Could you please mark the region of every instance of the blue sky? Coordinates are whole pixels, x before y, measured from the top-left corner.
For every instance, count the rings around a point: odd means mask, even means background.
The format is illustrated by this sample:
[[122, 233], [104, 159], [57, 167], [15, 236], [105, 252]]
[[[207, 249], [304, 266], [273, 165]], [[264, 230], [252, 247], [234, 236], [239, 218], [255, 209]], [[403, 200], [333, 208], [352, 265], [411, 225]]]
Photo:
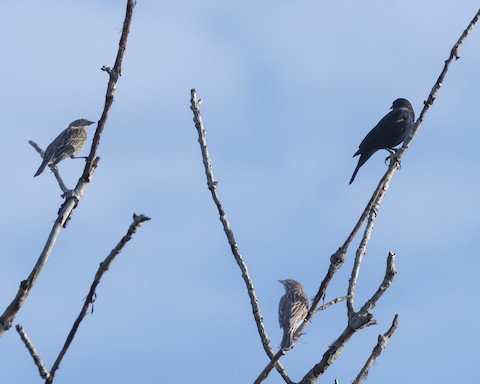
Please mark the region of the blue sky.
[[[84, 196], [15, 321], [25, 327], [48, 367], [52, 365], [79, 311], [98, 265], [126, 231], [134, 211], [151, 217], [120, 255], [100, 285], [93, 315], [87, 316], [58, 373], [56, 383], [106, 382], [251, 383], [268, 362], [259, 340], [242, 278], [231, 254], [208, 191], [189, 104], [191, 87], [203, 98], [202, 111], [219, 194], [252, 277], [272, 346], [277, 347], [282, 336], [277, 321], [277, 305], [283, 290], [277, 279], [298, 278], [312, 298], [328, 266], [329, 257], [345, 240], [384, 171], [384, 153], [375, 154], [361, 170], [352, 186], [347, 185], [357, 161], [351, 158], [361, 140], [399, 96], [411, 100], [417, 116], [453, 45], [478, 9], [471, 2], [437, 1], [301, 2], [149, 1], [138, 1], [116, 98], [98, 151], [102, 159]], [[460, 50], [461, 59], [452, 65], [442, 88], [396, 174], [380, 211], [361, 271], [356, 304], [369, 297], [383, 279], [387, 252], [396, 251], [398, 276], [373, 313], [379, 324], [357, 333], [322, 380], [349, 383], [362, 367], [378, 337], [388, 329], [395, 313], [399, 314], [399, 328], [368, 376], [371, 383], [471, 381], [478, 376], [477, 325], [480, 262], [476, 252], [480, 212], [477, 143], [480, 36], [476, 28]], [[113, 65], [125, 9], [125, 2], [20, 1], [4, 4], [0, 48], [3, 54], [0, 98], [3, 122], [2, 213], [1, 232], [0, 307], [4, 310], [38, 258], [61, 203], [60, 190], [49, 171], [34, 179], [41, 158], [26, 142], [31, 139], [44, 147], [73, 120], [82, 117], [97, 121], [102, 110], [107, 77], [99, 67]], [[346, 325], [346, 306], [340, 303], [316, 317], [294, 349], [282, 361], [291, 378], [297, 381], [315, 364]], [[37, 382], [40, 376], [13, 329], [0, 339], [2, 381], [13, 383]], [[328, 300], [346, 293], [357, 237], [327, 292]], [[73, 186], [84, 167], [81, 160], [66, 160], [58, 166], [68, 186]], [[265, 382], [283, 382], [274, 371]]]

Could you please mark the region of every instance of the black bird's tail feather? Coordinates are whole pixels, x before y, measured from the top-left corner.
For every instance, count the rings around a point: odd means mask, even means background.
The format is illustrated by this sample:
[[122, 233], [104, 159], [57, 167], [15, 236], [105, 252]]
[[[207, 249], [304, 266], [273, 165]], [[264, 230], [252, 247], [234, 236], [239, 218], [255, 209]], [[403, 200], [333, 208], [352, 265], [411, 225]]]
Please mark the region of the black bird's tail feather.
[[[350, 180], [349, 184], [351, 184], [354, 180], [358, 171], [359, 171], [360, 167], [372, 156], [375, 151], [371, 153], [362, 153], [360, 157], [358, 163]], [[354, 156], [358, 155], [358, 153], [355, 155]]]

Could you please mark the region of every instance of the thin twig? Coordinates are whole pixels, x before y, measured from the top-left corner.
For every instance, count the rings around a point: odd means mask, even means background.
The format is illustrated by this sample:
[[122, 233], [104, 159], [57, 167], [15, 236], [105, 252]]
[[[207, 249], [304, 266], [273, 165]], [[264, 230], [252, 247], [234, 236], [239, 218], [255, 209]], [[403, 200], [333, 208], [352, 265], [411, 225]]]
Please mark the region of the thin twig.
[[409, 137], [405, 141], [399, 153], [399, 157], [405, 152], [413, 138], [417, 133], [419, 125], [423, 122], [424, 117], [430, 106], [432, 106], [441, 87], [450, 65], [454, 59], [457, 60], [460, 58], [459, 49], [466, 39], [471, 31], [472, 31], [480, 16], [480, 9], [479, 9], [462, 34], [452, 48], [449, 56], [445, 62], [444, 66], [426, 101], [424, 101], [424, 106], [418, 118], [414, 129]]
[[319, 307], [315, 310], [315, 313], [318, 312], [322, 311], [333, 305], [346, 300], [348, 299], [348, 296], [341, 296], [343, 297], [339, 297], [328, 302]]
[[101, 69], [109, 74], [109, 80], [105, 97], [105, 105], [95, 133], [91, 149], [86, 161], [86, 163], [82, 177], [86, 181], [88, 182], [95, 167], [95, 159], [100, 140], [109, 112], [114, 100], [114, 96], [118, 80], [121, 75], [123, 58], [125, 53], [134, 8], [136, 4], [136, 0], [127, 0], [126, 12], [116, 58], [113, 68], [110, 68], [104, 65]]
[[[214, 178], [211, 162], [206, 140], [206, 132], [203, 123], [200, 111], [200, 105], [201, 101], [197, 100], [196, 92], [193, 88], [191, 91], [191, 109], [194, 116], [193, 120], [198, 133], [198, 141], [200, 146], [208, 188], [211, 192], [212, 198], [217, 208], [222, 225], [235, 260], [241, 271], [248, 293], [257, 329], [265, 351], [271, 360], [274, 355], [263, 322], [263, 318], [258, 303], [253, 284], [248, 272], [247, 266], [242, 257], [234, 237], [233, 231], [218, 196], [216, 191], [217, 183]], [[281, 365], [277, 365], [277, 369], [287, 383], [292, 383]]]
[[387, 261], [386, 270], [383, 281], [377, 290], [369, 300], [367, 300], [360, 310], [360, 312], [370, 313], [373, 309], [380, 298], [384, 293], [390, 286], [397, 273], [395, 265], [395, 253], [390, 251], [387, 257]]
[[377, 357], [381, 354], [382, 350], [385, 349], [388, 342], [395, 331], [397, 327], [398, 323], [398, 314], [396, 314], [394, 318], [391, 326], [385, 334], [378, 336], [378, 341], [376, 345], [373, 349], [371, 355], [358, 375], [352, 383], [353, 384], [359, 384], [363, 379], [367, 377], [370, 368], [375, 361]]
[[369, 241], [381, 202], [387, 191], [389, 184], [388, 182], [382, 184], [383, 186], [374, 203], [370, 211], [370, 212], [365, 230], [356, 253], [348, 288], [347, 312], [349, 317], [355, 312], [354, 307], [354, 303], [355, 289], [360, 270], [361, 263], [365, 254], [367, 245]]
[[23, 327], [18, 323], [15, 328], [20, 336], [21, 340], [23, 341], [33, 360], [39, 371], [40, 376], [44, 379], [46, 379], [49, 377], [49, 373], [46, 368], [36, 349], [26, 333]]
[[121, 63], [124, 53], [135, 1], [128, 0], [127, 5], [127, 9], [118, 52], [114, 68], [111, 70], [115, 75], [110, 74], [107, 90], [105, 106], [95, 134], [90, 154], [87, 160], [83, 174], [78, 181], [75, 189], [66, 193], [64, 202], [60, 207], [54, 224], [44, 247], [35, 266], [26, 280], [22, 281], [16, 296], [0, 317], [0, 337], [12, 326], [13, 320], [25, 301], [35, 281], [46, 262], [51, 252], [59, 234], [60, 230], [66, 226], [70, 218], [72, 212], [82, 197], [92, 176], [99, 159], [96, 155], [101, 133], [105, 124], [110, 108], [113, 102], [113, 97], [121, 67]]
[[60, 232], [76, 202], [73, 198], [69, 198], [62, 206], [44, 247], [36, 263], [27, 279], [22, 281], [15, 297], [0, 318], [0, 337], [11, 327], [14, 318], [22, 306], [31, 290], [40, 272], [47, 261]]
[[109, 268], [111, 264], [124, 247], [128, 241], [130, 241], [133, 235], [143, 222], [150, 220], [150, 218], [142, 214], [138, 215], [133, 214], [133, 222], [131, 223], [127, 232], [118, 243], [115, 247], [100, 265], [95, 275], [94, 280], [80, 312], [71, 329], [62, 349], [59, 354], [50, 371], [50, 374], [45, 384], [51, 384], [63, 358], [75, 336], [76, 333], [83, 319], [86, 315], [90, 306], [94, 302], [96, 295], [96, 289], [103, 275]]

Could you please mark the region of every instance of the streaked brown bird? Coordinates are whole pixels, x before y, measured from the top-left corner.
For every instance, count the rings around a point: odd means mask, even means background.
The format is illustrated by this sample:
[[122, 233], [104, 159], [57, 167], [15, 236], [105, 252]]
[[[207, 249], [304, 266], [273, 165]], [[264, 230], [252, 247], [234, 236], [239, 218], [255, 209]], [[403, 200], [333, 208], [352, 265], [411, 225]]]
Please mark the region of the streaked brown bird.
[[42, 163], [34, 176], [35, 177], [41, 174], [44, 170], [46, 166], [51, 164], [56, 165], [61, 161], [69, 157], [74, 158], [74, 155], [78, 153], [81, 150], [85, 143], [87, 138], [87, 128], [95, 122], [85, 119], [79, 119], [74, 121], [52, 141], [45, 151]]
[[281, 343], [280, 348], [286, 350], [293, 347], [293, 336], [296, 324], [304, 319], [308, 312], [309, 304], [309, 300], [301, 284], [297, 281], [293, 279], [289, 279], [285, 280], [278, 280], [285, 287], [285, 293], [281, 298], [279, 304], [279, 309], [278, 313], [280, 328], [283, 328], [283, 337]]

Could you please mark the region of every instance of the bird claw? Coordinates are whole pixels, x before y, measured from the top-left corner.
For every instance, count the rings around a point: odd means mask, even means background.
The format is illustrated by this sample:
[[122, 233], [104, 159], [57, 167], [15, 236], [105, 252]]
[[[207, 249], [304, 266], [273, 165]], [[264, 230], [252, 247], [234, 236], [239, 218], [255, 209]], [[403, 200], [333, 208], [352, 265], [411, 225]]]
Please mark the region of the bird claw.
[[[398, 159], [396, 155], [397, 155], [398, 149], [391, 149], [387, 148], [386, 150], [391, 154], [385, 158], [385, 165], [389, 166], [394, 160], [398, 165], [398, 169], [401, 169], [401, 163], [399, 159]], [[389, 163], [387, 164], [387, 161], [389, 161]]]

